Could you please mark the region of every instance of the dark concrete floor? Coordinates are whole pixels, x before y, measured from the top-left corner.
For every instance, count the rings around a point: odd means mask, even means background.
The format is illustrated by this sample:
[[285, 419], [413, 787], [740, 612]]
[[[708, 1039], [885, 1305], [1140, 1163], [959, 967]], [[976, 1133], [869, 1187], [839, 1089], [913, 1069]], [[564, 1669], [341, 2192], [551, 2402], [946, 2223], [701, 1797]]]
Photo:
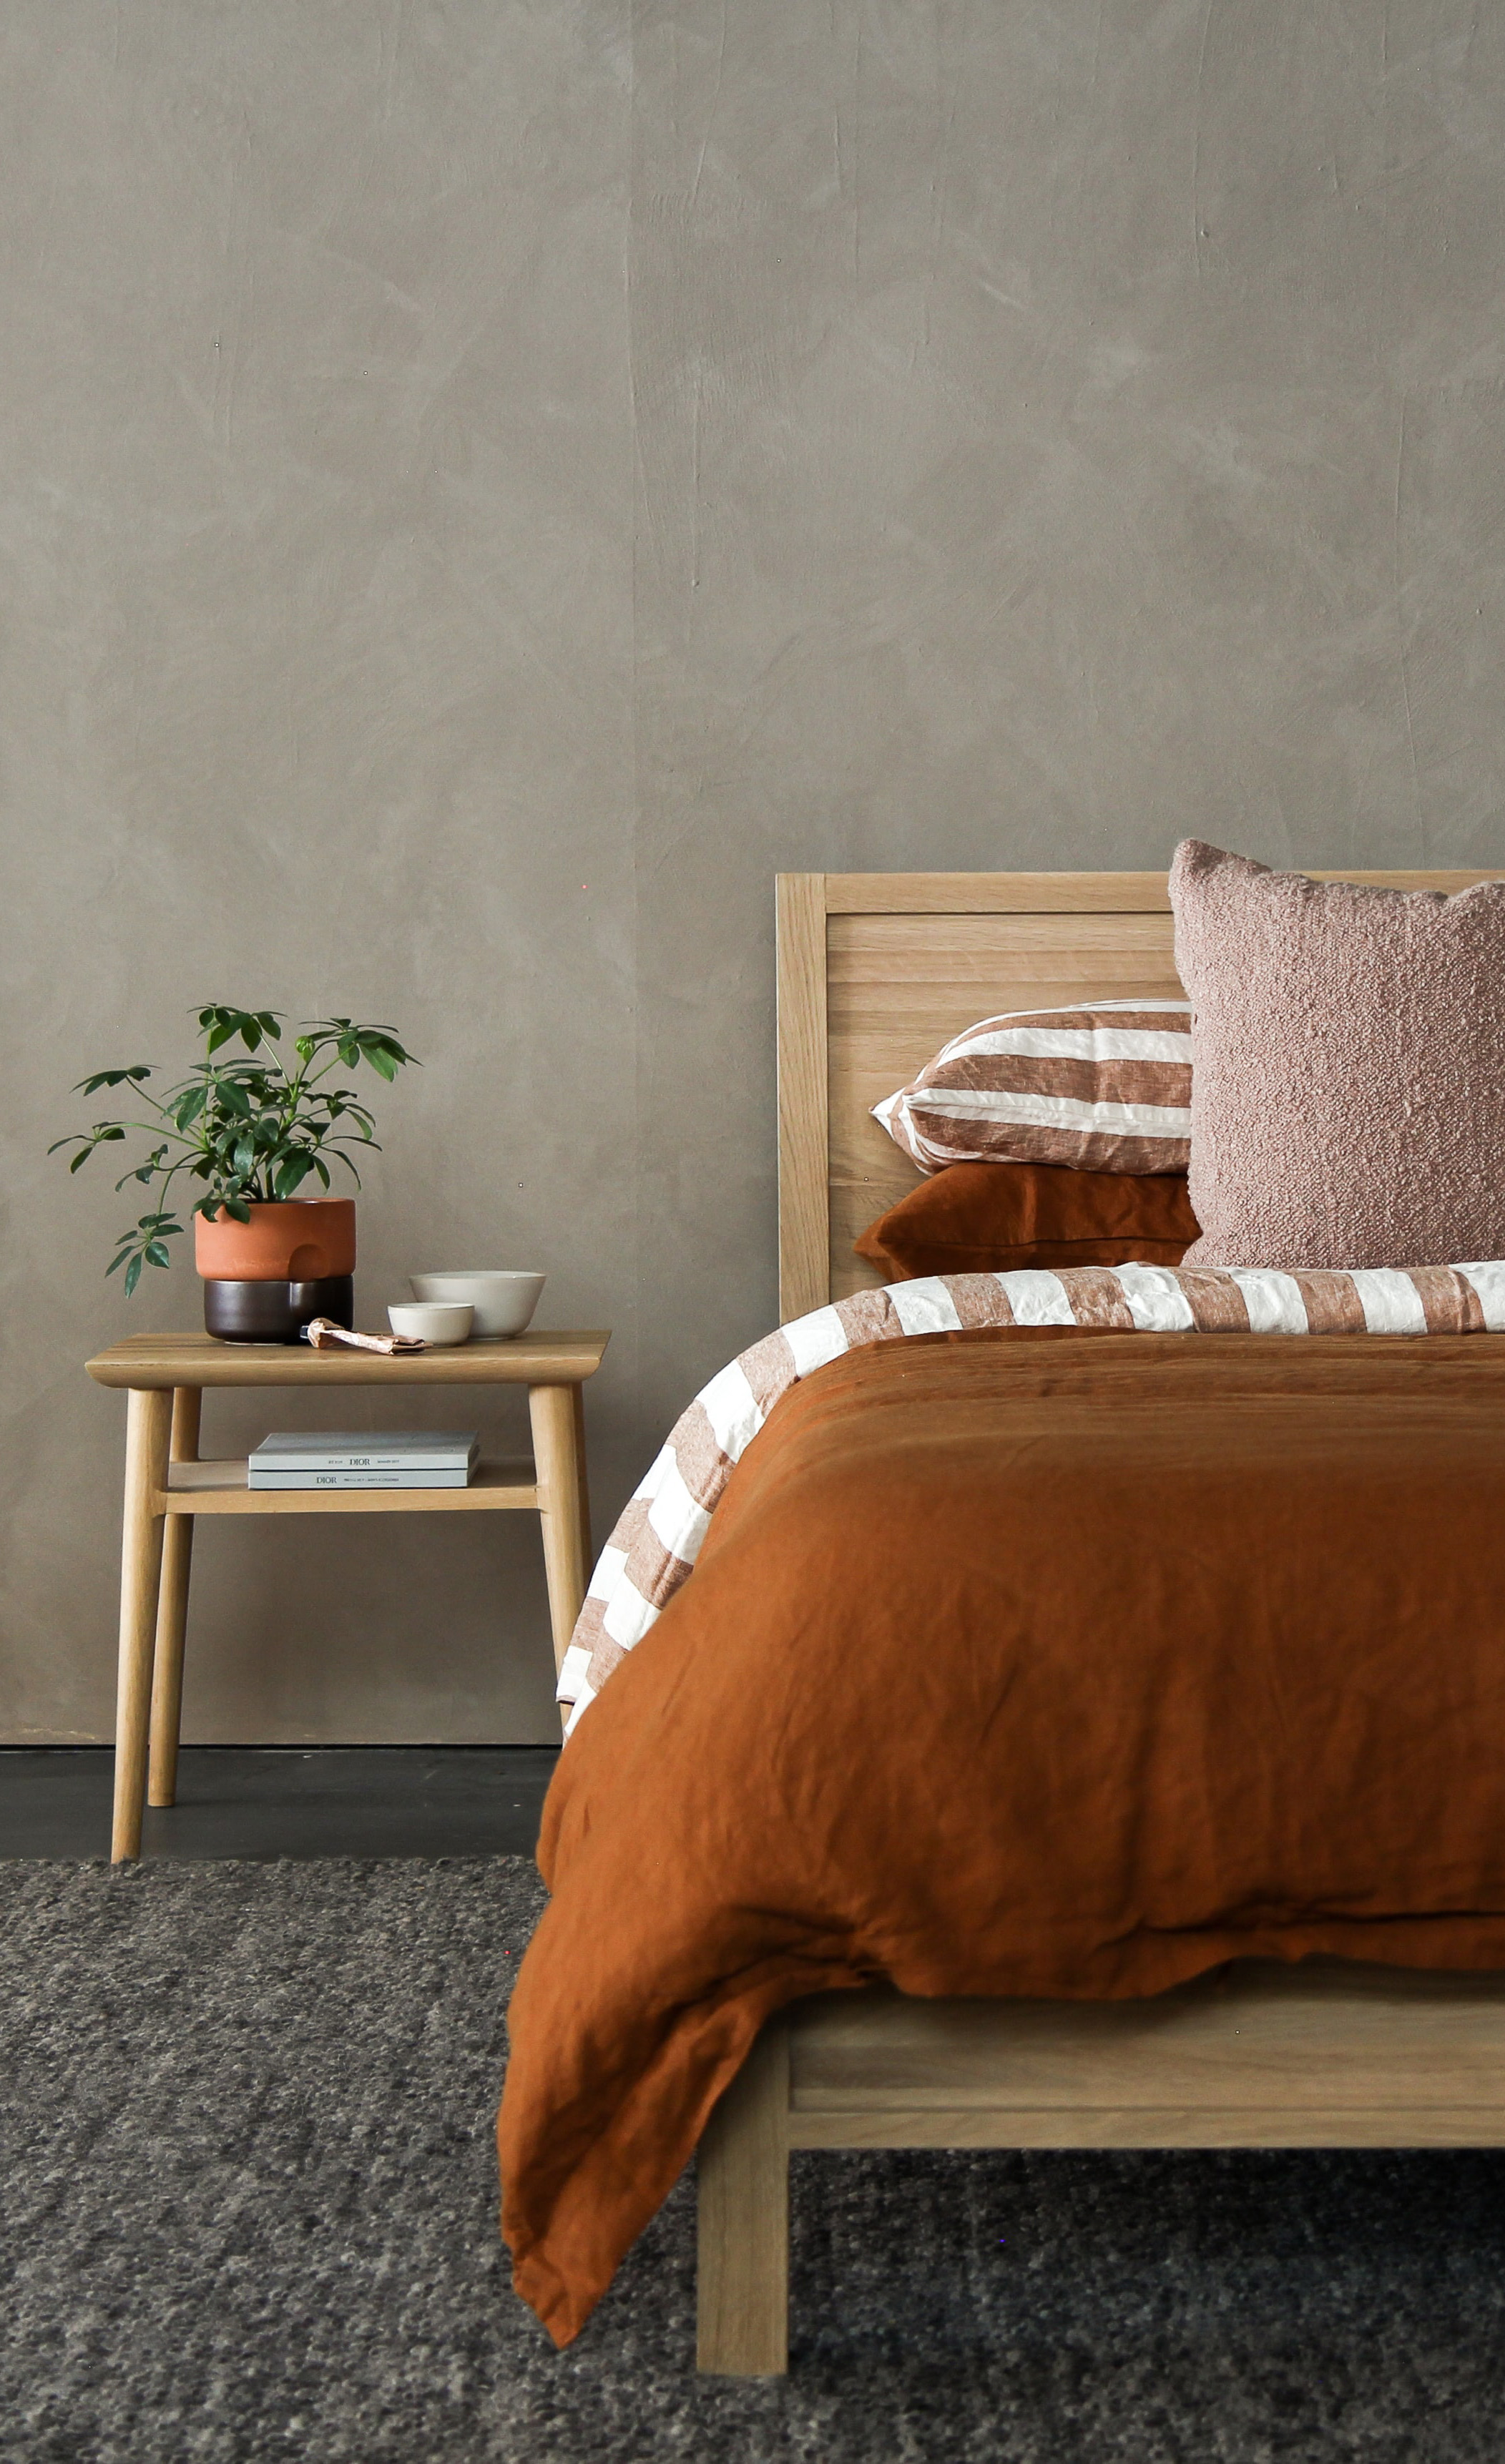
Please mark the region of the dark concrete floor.
[[[190, 1859], [385, 1858], [531, 1854], [558, 1749], [545, 1747], [351, 1747], [312, 1749], [184, 1748], [176, 1807], [145, 1813], [143, 1857]], [[0, 1858], [85, 1859], [108, 1857], [114, 1756], [109, 1748], [0, 1748]]]

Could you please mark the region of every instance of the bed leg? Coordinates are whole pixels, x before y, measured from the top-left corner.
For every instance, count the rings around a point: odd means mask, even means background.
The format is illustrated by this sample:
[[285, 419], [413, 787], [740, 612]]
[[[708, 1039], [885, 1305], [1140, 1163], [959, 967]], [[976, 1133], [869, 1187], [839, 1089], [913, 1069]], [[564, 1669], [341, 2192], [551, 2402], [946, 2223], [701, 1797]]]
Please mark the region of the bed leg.
[[788, 2258], [788, 2035], [786, 2022], [780, 2016], [766, 2024], [746, 2060], [712, 2113], [698, 2148], [697, 2368], [704, 2373], [738, 2376], [782, 2375], [787, 2368]]

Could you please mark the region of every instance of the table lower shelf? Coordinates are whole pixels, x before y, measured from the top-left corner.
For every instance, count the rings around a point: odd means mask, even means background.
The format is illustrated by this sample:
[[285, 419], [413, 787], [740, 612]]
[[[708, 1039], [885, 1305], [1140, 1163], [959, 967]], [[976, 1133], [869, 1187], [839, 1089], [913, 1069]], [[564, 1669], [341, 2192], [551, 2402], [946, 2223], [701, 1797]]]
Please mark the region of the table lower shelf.
[[468, 1488], [414, 1487], [282, 1490], [250, 1489], [244, 1458], [171, 1463], [167, 1492], [158, 1494], [155, 1510], [170, 1515], [325, 1513], [330, 1512], [538, 1510], [541, 1503], [534, 1463], [526, 1459], [482, 1463]]

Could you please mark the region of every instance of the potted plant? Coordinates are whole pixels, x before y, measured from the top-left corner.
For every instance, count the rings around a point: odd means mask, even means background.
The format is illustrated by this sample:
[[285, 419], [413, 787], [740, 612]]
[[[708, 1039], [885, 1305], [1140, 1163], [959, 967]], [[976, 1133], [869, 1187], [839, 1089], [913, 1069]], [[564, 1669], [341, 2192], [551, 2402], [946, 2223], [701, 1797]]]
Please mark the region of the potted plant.
[[[120, 1236], [107, 1274], [123, 1268], [126, 1297], [134, 1293], [144, 1267], [169, 1265], [168, 1241], [182, 1232], [183, 1197], [169, 1203], [178, 1177], [203, 1186], [191, 1204], [197, 1270], [205, 1282], [205, 1326], [221, 1338], [291, 1341], [316, 1313], [351, 1323], [356, 1230], [354, 1199], [331, 1196], [330, 1162], [342, 1164], [360, 1186], [351, 1147], [375, 1148], [373, 1114], [349, 1088], [331, 1081], [364, 1062], [388, 1083], [413, 1059], [391, 1029], [337, 1017], [304, 1023], [294, 1040], [291, 1067], [277, 1049], [282, 1035], [281, 1014], [211, 1003], [197, 1011], [205, 1056], [160, 1096], [146, 1091], [154, 1067], [140, 1064], [94, 1072], [74, 1090], [89, 1096], [102, 1088], [127, 1087], [155, 1118], [100, 1121], [50, 1148], [74, 1147], [70, 1170], [77, 1173], [96, 1150], [141, 1131], [153, 1143], [115, 1186], [155, 1185], [156, 1206]], [[299, 1195], [311, 1178], [321, 1184], [322, 1195]]]

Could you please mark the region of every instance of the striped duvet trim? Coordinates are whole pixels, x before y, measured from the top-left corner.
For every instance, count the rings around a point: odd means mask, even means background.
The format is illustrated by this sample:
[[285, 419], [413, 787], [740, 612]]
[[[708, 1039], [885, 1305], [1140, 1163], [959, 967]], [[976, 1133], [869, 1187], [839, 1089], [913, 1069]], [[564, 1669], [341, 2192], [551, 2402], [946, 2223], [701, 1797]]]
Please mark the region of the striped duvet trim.
[[1505, 1262], [1396, 1269], [1220, 1270], [1133, 1265], [915, 1279], [858, 1294], [797, 1319], [747, 1350], [706, 1386], [676, 1422], [667, 1442], [620, 1517], [600, 1558], [559, 1676], [558, 1698], [574, 1705], [569, 1727], [688, 1576], [732, 1470], [780, 1397], [797, 1381], [850, 1350], [875, 1342], [968, 1328], [1058, 1326], [1095, 1331], [1405, 1335], [1505, 1332]]
[[1155, 1173], [1185, 1170], [1189, 1150], [1191, 1057], [1190, 1002], [1115, 1001], [1068, 1009], [1011, 1014], [981, 1022], [951, 1041], [911, 1084], [874, 1107], [874, 1116], [914, 1161], [927, 1172], [966, 1160], [1015, 1160], [1063, 1164], [1083, 1170]]

